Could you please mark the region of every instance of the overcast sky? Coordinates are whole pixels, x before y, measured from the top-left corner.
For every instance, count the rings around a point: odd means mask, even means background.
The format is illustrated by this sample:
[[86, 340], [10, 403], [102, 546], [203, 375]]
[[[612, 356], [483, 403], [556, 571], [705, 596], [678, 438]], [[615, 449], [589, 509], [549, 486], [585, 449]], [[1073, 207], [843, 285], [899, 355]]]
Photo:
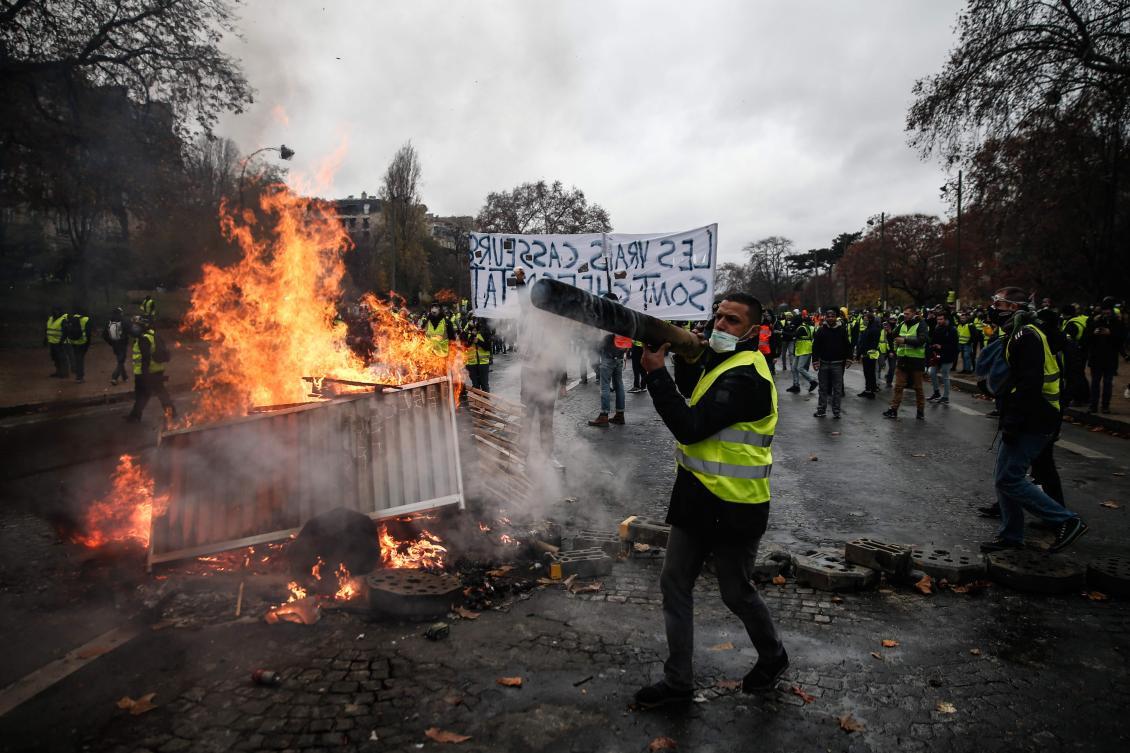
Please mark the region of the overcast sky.
[[326, 196], [378, 192], [384, 169], [397, 148], [411, 138], [423, 167], [422, 198], [439, 215], [477, 215], [487, 193], [542, 178], [576, 186], [610, 211], [615, 231], [632, 233], [667, 232], [718, 222], [721, 261], [738, 261], [743, 244], [771, 235], [791, 237], [799, 250], [824, 246], [839, 232], [860, 229], [872, 213], [946, 212], [937, 188], [947, 179], [936, 161], [924, 162], [906, 144], [904, 121], [914, 79], [939, 71], [951, 46], [959, 0], [685, 1], [681, 2], [482, 0], [349, 2], [345, 0], [249, 0], [241, 10], [243, 39], [229, 43], [257, 91], [256, 102], [244, 115], [226, 117], [219, 128], [245, 151], [284, 142], [297, 151], [293, 170], [311, 172], [345, 143], [345, 155]]

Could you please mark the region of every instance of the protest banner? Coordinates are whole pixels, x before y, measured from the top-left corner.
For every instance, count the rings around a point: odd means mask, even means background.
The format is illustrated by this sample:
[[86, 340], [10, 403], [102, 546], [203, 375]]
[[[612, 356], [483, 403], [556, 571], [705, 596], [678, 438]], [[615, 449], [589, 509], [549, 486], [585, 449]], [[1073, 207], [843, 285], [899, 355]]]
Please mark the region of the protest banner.
[[470, 233], [470, 266], [472, 306], [476, 315], [491, 318], [509, 318], [518, 316], [518, 302], [513, 288], [506, 284], [518, 268], [524, 269], [528, 285], [542, 277], [550, 277], [600, 296], [611, 289], [627, 307], [667, 320], [702, 320], [710, 317], [714, 293], [714, 277], [717, 254], [717, 224], [682, 232], [665, 234], [633, 234], [611, 233], [523, 235], [519, 234]]

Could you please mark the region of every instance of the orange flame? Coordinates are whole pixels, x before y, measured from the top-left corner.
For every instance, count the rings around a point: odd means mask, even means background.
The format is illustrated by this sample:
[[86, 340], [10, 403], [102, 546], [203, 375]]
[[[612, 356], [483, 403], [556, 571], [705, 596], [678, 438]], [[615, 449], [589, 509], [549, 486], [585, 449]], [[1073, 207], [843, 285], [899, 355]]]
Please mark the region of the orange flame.
[[335, 573], [338, 580], [339, 588], [335, 594], [334, 598], [338, 600], [349, 600], [358, 595], [359, 591], [358, 583], [351, 575], [349, 571], [342, 562]]
[[289, 592], [287, 603], [293, 602], [307, 597], [307, 590], [295, 581], [291, 581], [286, 585]]
[[311, 570], [312, 577], [316, 580], [321, 580], [321, 571], [325, 564], [321, 557], [319, 556], [316, 561]]
[[420, 569], [425, 568], [443, 568], [447, 551], [440, 543], [442, 539], [424, 529], [415, 541], [398, 542], [391, 536], [385, 524], [380, 524], [379, 534], [382, 566], [389, 568]]
[[106, 496], [93, 502], [87, 511], [84, 524], [85, 532], [74, 534], [73, 540], [88, 547], [98, 547], [113, 542], [135, 541], [146, 547], [149, 542], [152, 516], [163, 514], [168, 502], [167, 495], [154, 495], [154, 479], [140, 466], [136, 464], [132, 456], [125, 454], [119, 457], [119, 463], [112, 477], [112, 489]]
[[297, 195], [281, 184], [262, 194], [259, 214], [248, 209], [236, 211], [226, 203], [221, 209], [221, 229], [242, 251], [242, 259], [227, 267], [204, 264], [202, 279], [191, 287], [191, 306], [182, 326], [199, 334], [207, 349], [197, 357], [195, 387], [200, 395], [199, 408], [185, 423], [198, 423], [246, 413], [250, 407], [311, 401], [302, 377], [332, 377], [357, 381], [401, 384], [448, 374], [450, 362], [458, 380], [461, 348], [456, 342], [448, 355], [439, 354], [423, 332], [370, 292], [363, 297], [372, 326], [376, 365], [368, 363], [348, 346], [346, 326], [335, 318], [342, 299], [343, 254], [354, 246], [330, 203]]

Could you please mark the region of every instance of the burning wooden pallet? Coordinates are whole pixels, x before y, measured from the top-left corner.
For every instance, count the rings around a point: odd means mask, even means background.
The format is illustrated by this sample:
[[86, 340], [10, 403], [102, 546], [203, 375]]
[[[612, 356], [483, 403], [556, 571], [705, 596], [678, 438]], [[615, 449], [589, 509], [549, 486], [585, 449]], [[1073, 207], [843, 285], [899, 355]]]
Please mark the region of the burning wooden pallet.
[[522, 503], [529, 500], [530, 484], [527, 472], [525, 443], [523, 433], [525, 409], [521, 404], [509, 401], [495, 394], [472, 388], [466, 392], [473, 425], [473, 436], [480, 479], [486, 491], [502, 501]]
[[455, 504], [465, 505], [455, 421], [453, 389], [449, 378], [442, 377], [380, 391], [344, 395], [328, 400], [284, 407], [226, 421], [163, 433], [158, 444], [155, 477], [158, 491], [169, 496], [165, 512], [152, 518], [149, 565], [287, 538], [313, 516], [341, 506], [379, 519]]

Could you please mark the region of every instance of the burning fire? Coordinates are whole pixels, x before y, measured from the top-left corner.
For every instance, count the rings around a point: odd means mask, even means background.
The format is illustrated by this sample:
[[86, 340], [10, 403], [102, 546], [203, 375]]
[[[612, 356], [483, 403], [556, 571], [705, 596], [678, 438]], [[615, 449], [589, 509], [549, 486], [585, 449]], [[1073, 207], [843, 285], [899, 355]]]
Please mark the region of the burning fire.
[[290, 595], [288, 596], [287, 603], [293, 602], [307, 597], [307, 590], [295, 581], [291, 581], [286, 585]]
[[113, 542], [135, 541], [148, 547], [152, 515], [162, 515], [168, 502], [167, 495], [154, 495], [154, 479], [127, 454], [119, 457], [119, 463], [112, 477], [112, 488], [108, 495], [93, 502], [87, 512], [84, 526], [85, 532], [74, 534], [73, 540], [88, 547], [98, 547]]
[[447, 550], [440, 544], [441, 538], [425, 530], [421, 531], [415, 541], [409, 540], [398, 542], [389, 533], [386, 524], [381, 524], [379, 530], [382, 566], [389, 568], [415, 569], [432, 568], [443, 568]]
[[351, 575], [343, 562], [335, 573], [338, 580], [339, 587], [334, 596], [335, 599], [346, 601], [351, 599], [358, 595], [359, 591], [358, 583]]
[[[207, 348], [196, 359], [196, 385], [201, 405], [187, 423], [198, 423], [246, 413], [251, 407], [311, 401], [302, 377], [331, 377], [356, 381], [401, 384], [448, 374], [450, 363], [462, 363], [457, 342], [448, 357], [434, 352], [426, 336], [406, 318], [394, 313], [390, 304], [369, 293], [363, 298], [373, 331], [374, 363], [367, 363], [347, 345], [345, 324], [334, 321], [342, 298], [343, 254], [354, 245], [328, 202], [300, 196], [281, 185], [262, 196], [259, 215], [249, 209], [237, 211], [225, 204], [219, 221], [226, 236], [239, 246], [243, 258], [228, 267], [205, 264], [202, 279], [191, 288], [191, 306], [182, 326], [199, 334]], [[455, 379], [462, 372], [452, 369]]]

